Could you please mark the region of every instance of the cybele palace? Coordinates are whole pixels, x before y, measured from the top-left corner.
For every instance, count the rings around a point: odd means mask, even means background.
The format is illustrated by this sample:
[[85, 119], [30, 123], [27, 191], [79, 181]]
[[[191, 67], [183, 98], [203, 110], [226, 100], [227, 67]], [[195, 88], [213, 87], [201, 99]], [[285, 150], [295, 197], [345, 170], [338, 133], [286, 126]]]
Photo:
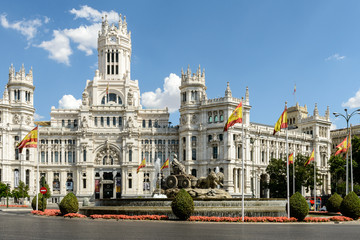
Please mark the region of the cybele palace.
[[[273, 126], [250, 122], [251, 105], [249, 89], [243, 89], [243, 108], [245, 140], [245, 156], [241, 155], [242, 134], [242, 124], [237, 124], [224, 133], [224, 126], [229, 116], [242, 99], [232, 95], [229, 83], [224, 82], [224, 97], [208, 99], [206, 94], [205, 71], [199, 68], [194, 73], [189, 69], [181, 72], [180, 101], [180, 124], [174, 127], [169, 124], [169, 109], [143, 109], [140, 103], [140, 92], [138, 81], [131, 80], [131, 33], [127, 28], [127, 20], [120, 17], [118, 24], [109, 24], [106, 18], [102, 20], [102, 27], [98, 34], [98, 67], [92, 80], [85, 81], [85, 88], [82, 94], [82, 105], [77, 109], [51, 109], [51, 121], [39, 122], [39, 155], [36, 148], [26, 148], [20, 155], [15, 146], [34, 126], [34, 99], [39, 92], [34, 94], [33, 74], [32, 69], [26, 73], [23, 65], [17, 73], [12, 65], [9, 69], [9, 76], [0, 105], [1, 116], [0, 161], [0, 181], [10, 184], [11, 188], [17, 187], [20, 180], [29, 185], [31, 197], [35, 195], [36, 185], [36, 170], [38, 155], [40, 163], [40, 175], [44, 176], [51, 189], [52, 202], [57, 202], [71, 190], [79, 199], [86, 197], [91, 199], [106, 198], [151, 197], [155, 189], [156, 169], [155, 160], [160, 159], [161, 164], [168, 158], [172, 160], [175, 153], [188, 172], [200, 178], [216, 168], [224, 173], [224, 189], [234, 197], [241, 196], [241, 187], [244, 183], [245, 197], [269, 197], [269, 192], [263, 184], [270, 179], [266, 172], [266, 168], [271, 158], [286, 158], [285, 131], [273, 135]], [[307, 155], [315, 148], [315, 159], [324, 184], [317, 189], [318, 194], [330, 192], [330, 174], [327, 162], [330, 156], [331, 149], [329, 109], [324, 110], [324, 115], [320, 114], [315, 103], [312, 115], [308, 114], [307, 106], [288, 107], [289, 125], [298, 127], [288, 132], [290, 152]], [[245, 164], [245, 183], [241, 179], [241, 163], [244, 158]], [[137, 168], [144, 157], [147, 165], [137, 173]], [[284, 106], [279, 106], [274, 114], [280, 116]]]

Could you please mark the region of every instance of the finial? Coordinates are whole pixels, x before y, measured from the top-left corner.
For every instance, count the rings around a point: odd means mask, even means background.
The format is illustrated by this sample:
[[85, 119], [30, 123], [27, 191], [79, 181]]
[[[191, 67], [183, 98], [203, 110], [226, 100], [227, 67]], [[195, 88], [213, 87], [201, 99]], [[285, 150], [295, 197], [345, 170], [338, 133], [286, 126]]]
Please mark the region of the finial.
[[317, 103], [315, 103], [314, 114], [314, 116], [318, 116], [319, 112], [318, 111]]
[[202, 77], [205, 77], [205, 68], [204, 68], [202, 73]]
[[249, 90], [247, 85], [246, 87], [246, 91], [245, 98], [246, 104], [250, 105], [249, 104]]
[[225, 93], [225, 97], [232, 97], [232, 93], [229, 85], [229, 82], [227, 82], [227, 87]]
[[287, 108], [287, 101], [285, 101], [285, 108]]
[[184, 75], [183, 68], [181, 68], [181, 74]]

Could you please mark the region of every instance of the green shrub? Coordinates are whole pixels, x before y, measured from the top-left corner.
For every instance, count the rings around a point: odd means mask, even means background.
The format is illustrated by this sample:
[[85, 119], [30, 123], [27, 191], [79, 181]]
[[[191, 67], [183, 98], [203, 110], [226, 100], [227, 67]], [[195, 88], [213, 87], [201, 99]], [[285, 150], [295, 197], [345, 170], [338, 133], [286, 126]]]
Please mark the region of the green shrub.
[[78, 201], [76, 197], [73, 193], [68, 193], [62, 200], [59, 205], [59, 208], [63, 216], [64, 215], [70, 213], [77, 213], [79, 209]]
[[194, 211], [194, 203], [192, 198], [186, 190], [182, 189], [181, 189], [177, 195], [176, 195], [171, 204], [172, 210], [175, 216], [176, 216], [181, 220], [186, 220], [191, 216]]
[[298, 192], [295, 193], [295, 194], [291, 196], [290, 201], [290, 217], [294, 217], [299, 220], [297, 221], [302, 221], [307, 215], [309, 211], [309, 206], [305, 198]]
[[340, 207], [343, 200], [341, 196], [336, 193], [334, 193], [328, 200], [326, 204], [326, 208], [328, 212], [340, 212]]
[[[38, 195], [39, 199], [38, 204], [38, 210], [43, 211], [45, 211], [47, 204], [47, 202], [43, 195], [44, 194], [39, 193]], [[34, 211], [35, 209], [36, 211], [36, 201], [37, 197], [35, 196], [32, 201], [31, 205]]]
[[344, 197], [344, 198], [341, 204], [340, 209], [341, 212], [343, 216], [349, 217], [354, 219], [358, 219], [360, 216], [360, 200], [358, 196], [353, 191]]

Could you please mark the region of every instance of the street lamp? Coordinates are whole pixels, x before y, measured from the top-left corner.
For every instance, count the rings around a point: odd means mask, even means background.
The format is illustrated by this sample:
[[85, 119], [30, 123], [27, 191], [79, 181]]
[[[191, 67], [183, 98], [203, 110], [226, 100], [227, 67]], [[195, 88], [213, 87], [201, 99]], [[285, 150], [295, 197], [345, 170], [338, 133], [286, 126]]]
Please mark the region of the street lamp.
[[[347, 124], [347, 136], [349, 136], [349, 121], [352, 116], [356, 114], [360, 114], [360, 109], [357, 109], [350, 114], [348, 113], [348, 109], [345, 108], [344, 111], [345, 111], [345, 115], [340, 113], [335, 112], [333, 113], [335, 117], [339, 117], [340, 116], [344, 118], [346, 120]], [[348, 150], [347, 148], [346, 157], [346, 196], [348, 193], [348, 156]], [[351, 159], [351, 189], [353, 192], [353, 178], [352, 161], [352, 157]], [[351, 139], [348, 139], [347, 144], [348, 145], [349, 145], [348, 142], [349, 140], [351, 144]]]

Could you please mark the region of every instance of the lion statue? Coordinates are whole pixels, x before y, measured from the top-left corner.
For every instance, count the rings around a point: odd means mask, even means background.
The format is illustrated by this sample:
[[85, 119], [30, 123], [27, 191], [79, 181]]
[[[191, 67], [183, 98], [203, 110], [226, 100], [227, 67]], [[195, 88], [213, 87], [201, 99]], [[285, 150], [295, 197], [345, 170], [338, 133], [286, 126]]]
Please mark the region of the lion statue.
[[203, 189], [212, 188], [212, 189], [217, 188], [218, 185], [222, 187], [223, 187], [224, 174], [221, 172], [216, 173], [213, 171], [211, 171], [209, 175], [206, 177], [202, 177], [198, 179], [197, 186], [195, 187]]

